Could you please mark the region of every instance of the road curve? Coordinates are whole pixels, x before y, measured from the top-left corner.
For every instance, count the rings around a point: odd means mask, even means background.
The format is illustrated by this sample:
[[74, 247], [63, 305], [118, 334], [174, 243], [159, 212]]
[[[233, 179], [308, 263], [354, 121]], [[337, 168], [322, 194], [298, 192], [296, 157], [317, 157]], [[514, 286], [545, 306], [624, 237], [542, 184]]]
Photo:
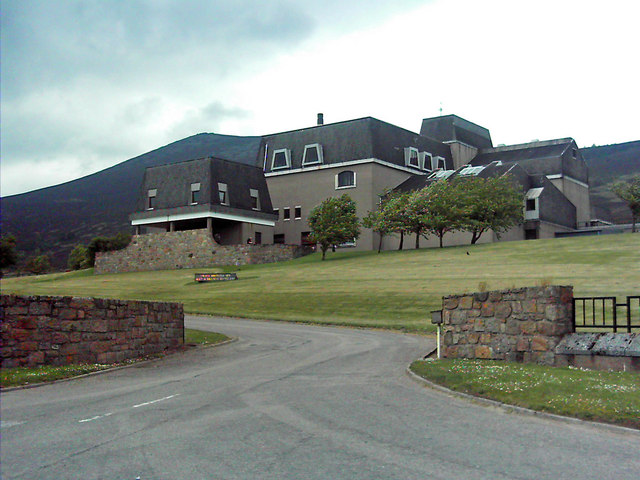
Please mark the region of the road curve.
[[240, 339], [223, 347], [195, 350], [131, 368], [32, 389], [2, 393], [1, 478], [6, 479], [194, 479], [558, 479], [638, 479], [640, 468], [640, 434], [603, 431], [586, 424], [571, 425], [541, 418], [509, 414], [500, 409], [478, 406], [417, 385], [405, 376], [406, 364], [433, 348], [433, 340], [423, 337], [382, 332], [207, 317], [187, 317], [188, 327], [222, 332]]

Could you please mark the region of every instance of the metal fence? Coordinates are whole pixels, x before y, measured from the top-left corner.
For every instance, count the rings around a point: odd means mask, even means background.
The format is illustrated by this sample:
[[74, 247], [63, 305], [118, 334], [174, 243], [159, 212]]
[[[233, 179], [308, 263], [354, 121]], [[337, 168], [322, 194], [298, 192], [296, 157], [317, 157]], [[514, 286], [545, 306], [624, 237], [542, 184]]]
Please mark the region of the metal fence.
[[582, 330], [612, 330], [613, 332], [624, 331], [630, 333], [634, 330], [640, 330], [640, 296], [626, 296], [626, 303], [618, 303], [616, 297], [610, 296], [604, 296], [602, 297], [574, 297], [573, 302], [573, 331]]

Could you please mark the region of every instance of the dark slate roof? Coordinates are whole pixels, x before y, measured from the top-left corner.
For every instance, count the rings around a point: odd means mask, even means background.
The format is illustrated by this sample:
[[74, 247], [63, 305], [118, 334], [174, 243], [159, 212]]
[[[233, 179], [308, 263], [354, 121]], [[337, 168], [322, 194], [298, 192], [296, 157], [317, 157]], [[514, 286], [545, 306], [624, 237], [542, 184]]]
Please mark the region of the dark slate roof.
[[[470, 161], [471, 165], [484, 165], [496, 161], [512, 164], [517, 163], [531, 175], [547, 175], [564, 174], [588, 184], [588, 171], [585, 163], [574, 140], [570, 138], [564, 138], [555, 140], [535, 142], [525, 144], [499, 147], [488, 149], [483, 149]], [[574, 149], [577, 154], [573, 156]]]
[[452, 165], [450, 149], [447, 145], [402, 128], [371, 117], [363, 118], [330, 124], [314, 126], [308, 128], [278, 133], [264, 136], [259, 155], [260, 162], [265, 163], [265, 149], [267, 150], [265, 172], [271, 172], [272, 155], [275, 150], [288, 148], [291, 152], [291, 169], [302, 169], [302, 161], [305, 145], [321, 144], [323, 152], [323, 164], [328, 165], [356, 160], [374, 158], [405, 167], [404, 148], [412, 146], [436, 156], [444, 157], [447, 164]]
[[[273, 210], [265, 178], [261, 168], [214, 157], [209, 157], [148, 168], [145, 172], [137, 203], [137, 213], [146, 212], [148, 190], [157, 190], [156, 199], [156, 208], [146, 216], [155, 216], [162, 210], [179, 208], [199, 210], [191, 207], [191, 184], [200, 182], [200, 196], [199, 205], [211, 205], [217, 211], [233, 210], [234, 212], [241, 210], [253, 216], [258, 212], [251, 209], [250, 189], [258, 190], [260, 203], [260, 212], [272, 215]], [[219, 198], [218, 182], [227, 184], [228, 199], [229, 205], [221, 205]]]
[[479, 148], [488, 148], [492, 147], [492, 143], [489, 130], [455, 115], [448, 115], [423, 119], [421, 127], [420, 134], [442, 142], [458, 141]]
[[428, 176], [422, 175], [413, 175], [392, 190], [394, 191], [405, 192], [409, 192], [417, 190], [420, 190], [432, 182], [428, 178]]

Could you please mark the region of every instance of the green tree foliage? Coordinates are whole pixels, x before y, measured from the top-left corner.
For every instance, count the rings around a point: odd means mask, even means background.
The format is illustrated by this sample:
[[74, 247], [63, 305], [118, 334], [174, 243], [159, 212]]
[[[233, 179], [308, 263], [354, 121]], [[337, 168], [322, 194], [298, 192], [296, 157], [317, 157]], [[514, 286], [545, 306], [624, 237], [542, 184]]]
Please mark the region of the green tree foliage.
[[72, 270], [78, 270], [83, 269], [90, 268], [91, 264], [88, 248], [83, 245], [77, 245], [70, 253], [68, 259], [68, 268]]
[[618, 197], [627, 203], [627, 205], [631, 211], [632, 217], [632, 232], [636, 232], [636, 223], [640, 215], [640, 175], [636, 175], [629, 180], [615, 183], [611, 189]]
[[[436, 235], [439, 239], [439, 246], [443, 248], [443, 238], [446, 233], [456, 231], [469, 231], [472, 235], [471, 243], [475, 244], [484, 232], [491, 229], [498, 235], [523, 221], [523, 194], [509, 176], [490, 178], [457, 178], [452, 181], [442, 180], [432, 183], [424, 188], [409, 193], [387, 192], [378, 211], [370, 212], [364, 221], [364, 226], [382, 234], [411, 232], [416, 235], [415, 248], [419, 248], [420, 236]], [[402, 249], [402, 235], [399, 249]]]
[[339, 197], [329, 198], [325, 200], [311, 210], [308, 221], [311, 232], [311, 239], [315, 242], [320, 245], [323, 261], [329, 247], [356, 239], [359, 235], [359, 220], [356, 215], [356, 204], [346, 193]]
[[413, 193], [410, 198], [409, 205], [411, 229], [416, 235], [416, 248], [419, 248], [419, 235], [428, 236], [434, 233], [439, 239], [439, 246], [443, 248], [443, 238], [446, 233], [460, 229], [464, 213], [464, 204], [463, 200], [464, 190], [461, 181], [450, 182], [446, 180], [441, 180], [430, 184], [424, 188]]
[[475, 244], [484, 232], [492, 229], [498, 236], [514, 226], [523, 222], [523, 204], [524, 200], [522, 191], [513, 181], [510, 176], [488, 178], [469, 178], [460, 182], [462, 189], [459, 193], [463, 202], [463, 217], [461, 221], [461, 229], [472, 233], [471, 244]]
[[380, 253], [384, 236], [394, 233], [401, 233], [401, 248], [402, 246], [403, 236], [404, 232], [402, 223], [402, 215], [406, 210], [406, 195], [389, 191], [385, 191], [380, 197], [380, 202], [377, 210], [371, 211], [363, 219], [363, 227], [371, 229], [379, 235], [378, 253]]
[[36, 274], [42, 274], [46, 273], [50, 271], [52, 267], [50, 261], [49, 256], [45, 254], [46, 255], [40, 255], [30, 258], [26, 266], [27, 270], [31, 273]]
[[7, 234], [0, 238], [0, 276], [2, 275], [2, 271], [6, 268], [16, 264], [18, 257], [16, 247], [17, 242], [15, 237], [11, 234]]
[[131, 235], [124, 232], [122, 232], [113, 237], [94, 237], [89, 243], [87, 247], [90, 265], [92, 268], [95, 264], [95, 257], [97, 252], [102, 252], [118, 250], [126, 248], [129, 244], [131, 240]]

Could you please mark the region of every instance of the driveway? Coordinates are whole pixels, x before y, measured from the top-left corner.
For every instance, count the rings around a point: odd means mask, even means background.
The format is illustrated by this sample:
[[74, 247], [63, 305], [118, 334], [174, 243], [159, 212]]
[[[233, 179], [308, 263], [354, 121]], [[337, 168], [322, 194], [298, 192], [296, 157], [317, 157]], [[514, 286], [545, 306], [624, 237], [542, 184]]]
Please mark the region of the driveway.
[[239, 338], [237, 342], [214, 348], [193, 350], [139, 366], [52, 385], [2, 394], [2, 478], [45, 479], [223, 479], [586, 479], [635, 479], [640, 471], [640, 434], [605, 431], [586, 424], [571, 425], [546, 419], [509, 414], [500, 409], [479, 406], [417, 385], [405, 375], [406, 365], [431, 349], [435, 343], [429, 338], [385, 332], [206, 317], [186, 317], [188, 327], [217, 331]]

